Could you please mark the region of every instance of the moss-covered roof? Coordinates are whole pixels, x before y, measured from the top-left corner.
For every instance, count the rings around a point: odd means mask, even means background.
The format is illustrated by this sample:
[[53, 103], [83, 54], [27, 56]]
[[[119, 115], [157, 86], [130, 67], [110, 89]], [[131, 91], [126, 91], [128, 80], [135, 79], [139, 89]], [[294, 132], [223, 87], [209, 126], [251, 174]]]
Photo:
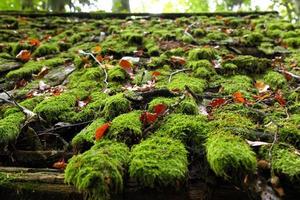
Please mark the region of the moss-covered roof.
[[[167, 17], [143, 16], [97, 19], [71, 16], [15, 15], [0, 15], [0, 150], [8, 153], [14, 149], [27, 150], [62, 150], [79, 154], [70, 159], [65, 172], [67, 183], [73, 184], [91, 199], [106, 199], [116, 193], [122, 193], [128, 179], [135, 179], [140, 188], [171, 188], [179, 190], [187, 186], [192, 177], [191, 169], [199, 168], [197, 178], [210, 183], [207, 179], [225, 180], [258, 194], [266, 191], [252, 186], [259, 180], [266, 186], [271, 185], [277, 196], [283, 195], [279, 190], [294, 186], [299, 188], [300, 178], [300, 39], [300, 25], [291, 23], [272, 13], [226, 15], [199, 15]], [[280, 184], [272, 182], [279, 177]], [[0, 160], [4, 165], [9, 162]]]

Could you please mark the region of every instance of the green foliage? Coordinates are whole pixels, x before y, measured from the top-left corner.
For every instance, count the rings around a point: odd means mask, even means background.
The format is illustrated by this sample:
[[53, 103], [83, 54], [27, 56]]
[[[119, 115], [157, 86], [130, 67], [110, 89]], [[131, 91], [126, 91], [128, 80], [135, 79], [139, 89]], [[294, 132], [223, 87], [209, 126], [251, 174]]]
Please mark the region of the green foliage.
[[182, 183], [186, 181], [187, 176], [188, 168], [187, 152], [183, 144], [178, 140], [173, 139], [166, 137], [160, 137], [154, 136], [143, 141], [139, 144], [133, 147], [131, 154], [131, 158], [129, 170], [129, 173], [131, 177], [136, 179], [141, 185], [145, 187], [156, 188], [158, 189], [162, 186], [170, 186], [174, 187], [178, 186], [178, 183]]
[[124, 114], [122, 114], [113, 119], [111, 126], [107, 135], [109, 139], [114, 139], [121, 142], [125, 143], [130, 146], [139, 142], [142, 137], [142, 124], [140, 119], [141, 113], [140, 111], [134, 111]]
[[208, 47], [206, 48], [199, 48], [193, 49], [189, 51], [188, 59], [191, 61], [197, 61], [203, 59], [211, 60], [216, 58], [217, 54], [217, 52], [214, 48]]
[[179, 73], [175, 75], [174, 75], [171, 82], [166, 86], [171, 90], [178, 90], [183, 91], [187, 85], [194, 93], [201, 94], [204, 90], [206, 87], [206, 81], [203, 79], [191, 77], [184, 73]]
[[122, 93], [119, 93], [119, 94], [112, 96], [108, 97], [105, 103], [105, 105], [103, 110], [103, 114], [106, 119], [111, 120], [121, 114], [129, 112], [131, 109], [131, 105], [130, 101], [126, 99]]
[[252, 88], [253, 89], [252, 79], [245, 75], [235, 75], [219, 81], [222, 83], [220, 83], [223, 88], [221, 91], [225, 94], [231, 95], [236, 92], [238, 91], [243, 93], [245, 95], [249, 94], [249, 90], [250, 92]]
[[110, 81], [114, 81], [121, 82], [127, 79], [128, 78], [128, 74], [120, 67], [118, 66], [116, 66], [112, 68], [108, 71], [108, 76]]
[[273, 90], [280, 89], [284, 89], [286, 87], [287, 83], [287, 81], [285, 77], [281, 74], [277, 72], [273, 71], [269, 71], [264, 75], [263, 80], [264, 80], [266, 84], [270, 85], [270, 86]]
[[235, 176], [237, 172], [245, 174], [252, 173], [256, 170], [256, 159], [255, 154], [250, 148], [247, 143], [237, 136], [230, 135], [229, 133], [220, 131], [218, 134], [211, 134], [208, 138], [206, 142], [206, 146], [207, 158], [209, 164], [211, 168], [216, 174], [216, 175], [221, 176], [227, 179], [228, 178]]
[[59, 52], [59, 49], [57, 45], [53, 43], [49, 44], [42, 44], [34, 51], [33, 56], [38, 57], [40, 57], [48, 55], [55, 54]]
[[175, 139], [179, 139], [184, 142], [189, 143], [191, 141], [196, 144], [198, 144], [198, 145], [202, 143], [206, 136], [207, 120], [204, 116], [198, 115], [173, 114], [171, 114], [164, 119], [164, 122], [159, 128], [155, 135], [160, 135], [170, 137]]
[[95, 135], [96, 129], [102, 125], [106, 122], [103, 118], [99, 118], [97, 119], [96, 119], [89, 125], [82, 130], [73, 138], [71, 143], [73, 147], [76, 151], [78, 151], [82, 150], [85, 143], [88, 143], [93, 144], [95, 139]]
[[128, 147], [124, 144], [106, 140], [102, 140], [94, 145], [91, 149], [82, 154], [74, 156], [70, 159], [65, 172], [65, 182], [74, 185], [78, 189], [82, 191], [86, 194], [87, 199], [96, 200], [110, 199], [110, 195], [115, 194], [122, 192], [123, 188], [123, 179], [126, 167], [129, 160], [129, 151]]

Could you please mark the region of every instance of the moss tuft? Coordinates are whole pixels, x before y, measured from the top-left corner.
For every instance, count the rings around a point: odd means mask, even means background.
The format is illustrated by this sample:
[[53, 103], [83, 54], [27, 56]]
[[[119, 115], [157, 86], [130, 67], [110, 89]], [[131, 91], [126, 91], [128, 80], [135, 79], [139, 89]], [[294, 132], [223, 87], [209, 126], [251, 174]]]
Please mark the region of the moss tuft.
[[122, 114], [113, 119], [111, 126], [107, 135], [110, 139], [115, 139], [118, 141], [125, 143], [129, 145], [137, 144], [140, 140], [142, 136], [142, 124], [140, 118], [141, 112], [139, 111], [134, 111], [124, 114]]
[[108, 97], [105, 103], [104, 109], [103, 110], [103, 114], [106, 119], [111, 120], [121, 114], [129, 112], [131, 109], [131, 105], [130, 101], [126, 99], [122, 93], [116, 95]]
[[240, 173], [244, 174], [253, 173], [256, 168], [256, 159], [255, 154], [250, 148], [247, 143], [237, 136], [230, 135], [229, 133], [223, 132], [222, 133], [211, 135], [207, 138], [206, 145], [207, 159], [209, 164], [211, 168], [216, 174], [216, 175], [221, 176], [225, 178], [229, 178], [236, 175], [236, 173]]
[[124, 144], [106, 140], [102, 140], [102, 141], [96, 144], [89, 150], [82, 154], [74, 156], [70, 159], [65, 172], [65, 182], [74, 185], [78, 189], [86, 194], [86, 199], [101, 200], [106, 199], [110, 199], [110, 196], [114, 194], [121, 193], [123, 189], [123, 184], [124, 170], [127, 165], [129, 158], [129, 151], [128, 147]]
[[199, 48], [193, 49], [189, 51], [188, 59], [191, 61], [197, 61], [203, 59], [211, 60], [215, 59], [217, 55], [217, 51], [213, 48], [209, 47], [205, 47], [203, 48]]
[[55, 44], [43, 44], [41, 45], [34, 51], [33, 56], [38, 57], [40, 57], [48, 55], [55, 54], [59, 52], [59, 47]]
[[159, 187], [163, 186], [167, 186], [178, 187], [178, 183], [182, 183], [186, 181], [188, 171], [188, 167], [187, 152], [183, 144], [179, 140], [175, 140], [167, 137], [159, 137], [155, 136], [141, 142], [141, 143], [133, 147], [131, 154], [131, 160], [129, 169], [129, 173], [131, 177], [137, 179], [138, 183], [145, 187], [155, 188], [159, 189]]
[[120, 67], [118, 66], [116, 66], [114, 67], [108, 71], [108, 75], [109, 81], [114, 81], [121, 82], [127, 79], [128, 77], [127, 73]]
[[281, 74], [277, 72], [273, 71], [269, 71], [264, 75], [263, 80], [264, 80], [266, 84], [270, 85], [270, 86], [273, 90], [282, 89], [287, 86], [287, 81], [285, 77]]

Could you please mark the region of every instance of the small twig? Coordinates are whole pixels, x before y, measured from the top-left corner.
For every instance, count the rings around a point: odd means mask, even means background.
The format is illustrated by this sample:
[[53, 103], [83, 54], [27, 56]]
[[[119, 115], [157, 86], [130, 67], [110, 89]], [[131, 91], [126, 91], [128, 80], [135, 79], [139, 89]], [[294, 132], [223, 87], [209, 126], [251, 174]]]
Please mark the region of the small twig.
[[187, 69], [183, 68], [185, 69], [176, 70], [176, 71], [171, 73], [169, 77], [168, 82], [169, 84], [171, 81], [173, 76], [178, 73], [187, 71], [191, 71], [191, 69]]
[[2, 100], [7, 103], [11, 104], [17, 107], [22, 112], [26, 115], [26, 117], [27, 121], [31, 119], [36, 116], [37, 116], [37, 114], [24, 107], [18, 103], [16, 101], [12, 95], [7, 92], [7, 91], [2, 88], [0, 88], [9, 98], [11, 100], [3, 99], [5, 98], [0, 98]]
[[279, 70], [275, 70], [283, 74], [286, 74], [299, 81], [300, 81], [300, 76], [299, 76], [287, 71], [278, 69]]
[[104, 82], [106, 85], [107, 88], [108, 84], [108, 74], [104, 65], [96, 59], [96, 58], [92, 53], [88, 53], [82, 50], [79, 50], [79, 53], [85, 55], [91, 56], [97, 63], [104, 72], [105, 73], [105, 77]]

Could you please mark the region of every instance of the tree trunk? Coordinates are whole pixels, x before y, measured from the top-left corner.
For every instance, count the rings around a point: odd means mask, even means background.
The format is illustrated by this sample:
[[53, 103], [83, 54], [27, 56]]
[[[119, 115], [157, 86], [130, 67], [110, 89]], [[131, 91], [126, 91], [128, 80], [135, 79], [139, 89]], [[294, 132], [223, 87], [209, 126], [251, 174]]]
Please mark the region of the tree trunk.
[[113, 3], [112, 12], [130, 12], [130, 4], [129, 0], [113, 0]]

